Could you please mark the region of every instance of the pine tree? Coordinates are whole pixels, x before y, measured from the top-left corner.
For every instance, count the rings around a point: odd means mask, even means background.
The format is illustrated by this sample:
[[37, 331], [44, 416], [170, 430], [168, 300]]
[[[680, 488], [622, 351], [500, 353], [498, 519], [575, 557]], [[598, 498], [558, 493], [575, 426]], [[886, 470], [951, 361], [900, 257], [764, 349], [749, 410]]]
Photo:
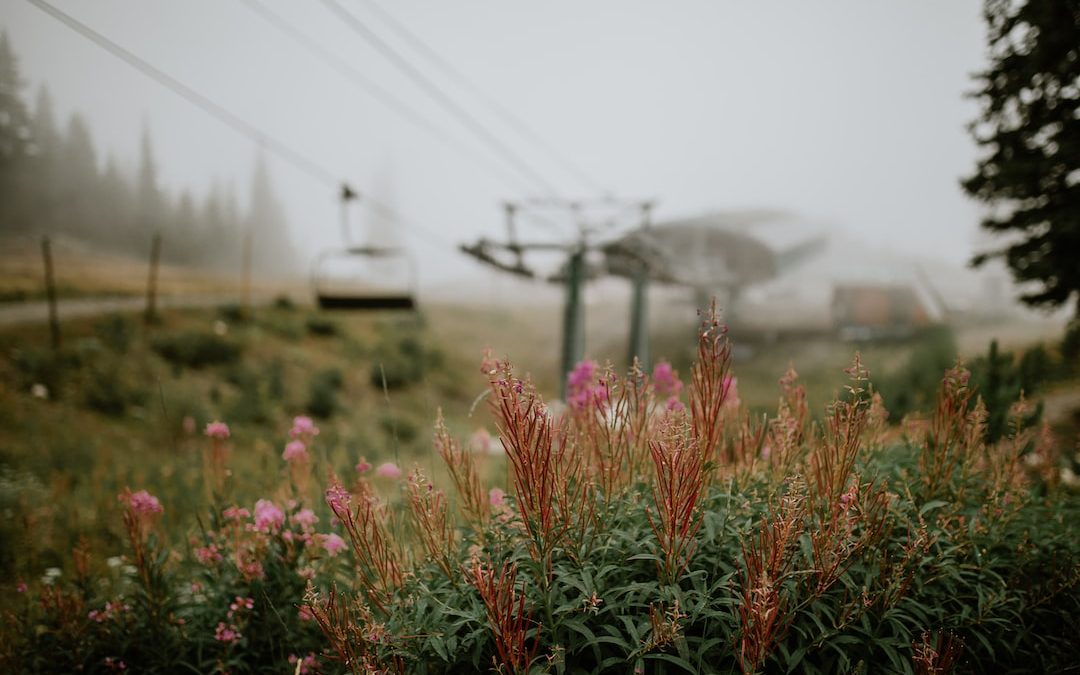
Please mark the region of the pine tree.
[[30, 225], [32, 201], [26, 191], [30, 175], [30, 162], [34, 149], [31, 140], [31, 128], [29, 112], [21, 94], [23, 83], [18, 72], [17, 60], [11, 48], [6, 32], [0, 32], [0, 233], [28, 229]]
[[281, 206], [276, 196], [264, 157], [260, 155], [257, 160], [252, 185], [251, 199], [245, 225], [245, 237], [249, 234], [253, 237], [253, 268], [261, 274], [269, 276], [286, 274], [294, 271], [295, 260], [288, 230], [288, 224]]
[[996, 257], [1004, 258], [1017, 282], [1035, 282], [1020, 298], [1031, 305], [1053, 308], [1074, 301], [1080, 318], [1080, 87], [1080, 0], [985, 0], [984, 15], [988, 25], [990, 67], [976, 77], [980, 87], [976, 95], [982, 106], [981, 117], [970, 126], [973, 136], [984, 151], [974, 174], [962, 184], [972, 196], [992, 206], [981, 225], [990, 232], [1007, 236], [1002, 248], [981, 253], [972, 261], [977, 265]]
[[160, 232], [164, 221], [165, 198], [158, 184], [157, 166], [154, 156], [150, 134], [148, 127], [144, 126], [140, 146], [140, 158], [135, 189], [134, 231], [142, 235], [134, 237], [129, 243], [132, 251], [142, 251], [155, 233]]
[[73, 114], [64, 137], [60, 157], [60, 167], [56, 178], [59, 197], [58, 228], [86, 239], [93, 239], [96, 233], [95, 224], [91, 216], [95, 202], [98, 198], [99, 180], [96, 155], [88, 125], [80, 115]]

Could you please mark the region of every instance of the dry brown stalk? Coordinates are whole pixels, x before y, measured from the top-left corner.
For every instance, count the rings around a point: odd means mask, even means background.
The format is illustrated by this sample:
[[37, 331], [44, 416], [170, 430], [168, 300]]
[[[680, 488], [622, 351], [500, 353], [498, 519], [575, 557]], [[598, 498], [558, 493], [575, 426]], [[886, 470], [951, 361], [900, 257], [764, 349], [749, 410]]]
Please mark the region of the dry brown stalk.
[[450, 519], [445, 492], [435, 489], [417, 468], [409, 477], [407, 488], [410, 509], [417, 534], [430, 558], [435, 561], [448, 577], [453, 578], [452, 561], [455, 557], [456, 541], [456, 531]]
[[931, 639], [930, 632], [924, 631], [917, 641], [913, 643], [913, 664], [916, 675], [946, 675], [954, 671], [959, 662], [959, 658], [963, 649], [963, 642], [955, 634], [946, 631], [939, 634], [935, 639]]
[[724, 421], [724, 404], [731, 386], [730, 370], [731, 356], [731, 344], [728, 338], [726, 327], [720, 324], [714, 297], [709, 311], [704, 317], [699, 332], [697, 359], [691, 370], [689, 401], [693, 437], [697, 448], [706, 462], [726, 463], [729, 458], [720, 456]]
[[516, 504], [529, 537], [530, 551], [535, 561], [542, 563], [546, 572], [550, 572], [552, 551], [571, 534], [579, 535], [583, 540], [587, 533], [586, 525], [593, 516], [590, 483], [586, 480], [584, 463], [560, 421], [556, 421], [532, 386], [516, 378], [508, 365], [503, 364], [490, 381], [492, 394], [491, 403], [500, 433], [500, 437], [513, 470]]
[[459, 506], [465, 520], [473, 526], [474, 531], [482, 533], [490, 514], [489, 501], [484, 493], [473, 453], [464, 451], [447, 429], [441, 408], [437, 412], [434, 436], [434, 447], [445, 462], [449, 474], [454, 484], [460, 501]]
[[494, 666], [495, 672], [527, 673], [539, 644], [539, 626], [530, 648], [527, 634], [532, 624], [531, 611], [527, 610], [524, 589], [518, 590], [516, 564], [503, 563], [497, 574], [490, 565], [485, 565], [479, 559], [475, 559], [465, 572], [470, 582], [479, 592], [484, 605], [489, 625], [495, 638], [497, 657]]
[[982, 425], [985, 421], [985, 412], [969, 412], [969, 405], [975, 393], [968, 385], [971, 374], [959, 364], [946, 372], [939, 389], [935, 411], [921, 449], [919, 466], [927, 496], [937, 495], [951, 480], [956, 469], [970, 463], [976, 450], [981, 448]]
[[609, 399], [607, 403], [599, 403], [573, 412], [571, 417], [575, 442], [583, 448], [583, 454], [590, 460], [589, 471], [604, 498], [609, 500], [617, 493], [623, 490], [644, 473], [648, 460], [648, 442], [649, 418], [655, 406], [653, 392], [645, 375], [636, 360], [627, 377], [621, 380], [608, 371], [604, 376], [608, 384]]
[[646, 513], [663, 555], [659, 571], [664, 581], [673, 582], [686, 567], [696, 548], [695, 536], [701, 525], [699, 503], [705, 484], [704, 456], [690, 435], [686, 416], [683, 411], [674, 410], [667, 413], [661, 423], [658, 439], [651, 441], [650, 448], [655, 470], [653, 486], [653, 501], [656, 511], [655, 517], [650, 508]]
[[783, 586], [792, 572], [797, 551], [797, 541], [803, 529], [805, 496], [801, 482], [792, 479], [777, 513], [763, 520], [756, 536], [751, 536], [748, 543], [742, 544], [743, 568], [741, 578], [741, 601], [737, 607], [740, 629], [736, 644], [742, 673], [757, 672], [771, 650], [784, 633], [792, 618], [786, 611], [790, 597]]
[[370, 609], [357, 600], [351, 604], [343, 599], [337, 590], [336, 586], [332, 586], [325, 601], [321, 599], [315, 589], [309, 585], [304, 600], [304, 607], [326, 637], [339, 662], [355, 675], [377, 673], [404, 672], [404, 664], [398, 659], [388, 667], [380, 663], [373, 646], [386, 641], [388, 637], [381, 625], [375, 622]]
[[384, 615], [388, 613], [388, 604], [393, 591], [401, 585], [403, 579], [402, 552], [399, 543], [389, 532], [385, 509], [376, 497], [368, 494], [358, 497], [354, 508], [351, 497], [339, 486], [332, 486], [327, 492], [327, 503], [341, 522], [348, 535], [354, 552], [361, 581], [369, 601]]

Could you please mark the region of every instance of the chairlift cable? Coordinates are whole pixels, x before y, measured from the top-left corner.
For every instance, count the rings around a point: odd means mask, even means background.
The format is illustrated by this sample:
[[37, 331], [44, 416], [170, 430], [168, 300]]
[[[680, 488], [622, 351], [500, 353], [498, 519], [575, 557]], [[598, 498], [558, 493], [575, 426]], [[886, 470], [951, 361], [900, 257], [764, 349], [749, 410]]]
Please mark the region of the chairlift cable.
[[591, 188], [601, 193], [608, 192], [599, 182], [549, 143], [517, 115], [474, 83], [459, 70], [455, 68], [426, 42], [419, 37], [374, 0], [362, 0], [378, 16], [381, 21], [448, 77], [470, 92], [477, 99], [492, 110], [501, 120], [552, 158], [566, 170]]
[[[44, 0], [28, 0], [31, 4], [139, 71], [218, 119], [236, 132], [253, 140], [280, 158], [319, 182], [338, 190], [343, 182], [331, 171], [301, 152], [261, 130], [204, 95], [154, 66], [147, 61]], [[454, 244], [435, 231], [403, 218], [388, 206], [364, 194], [362, 201], [384, 216], [425, 237], [450, 247]]]
[[358, 87], [393, 111], [430, 134], [435, 138], [449, 147], [468, 156], [499, 180], [505, 180], [509, 177], [502, 168], [492, 164], [490, 159], [477, 153], [467, 145], [460, 142], [432, 123], [414, 108], [395, 96], [387, 89], [371, 79], [313, 38], [297, 29], [279, 14], [269, 9], [259, 0], [241, 0], [248, 8], [328, 65], [336, 70]]
[[498, 154], [524, 176], [528, 177], [545, 190], [549, 194], [554, 195], [559, 191], [527, 162], [493, 134], [478, 120], [459, 105], [436, 84], [375, 32], [335, 0], [323, 0], [323, 4], [335, 14], [341, 21], [375, 48], [447, 110], [457, 118], [459, 122], [482, 141], [490, 146]]

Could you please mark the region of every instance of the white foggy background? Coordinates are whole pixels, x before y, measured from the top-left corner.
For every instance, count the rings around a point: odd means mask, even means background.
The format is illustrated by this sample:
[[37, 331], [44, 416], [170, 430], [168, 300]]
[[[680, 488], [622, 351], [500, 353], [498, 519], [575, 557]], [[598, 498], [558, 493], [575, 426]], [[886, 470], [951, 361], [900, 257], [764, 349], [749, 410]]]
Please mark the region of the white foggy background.
[[[977, 149], [965, 130], [978, 108], [962, 94], [972, 89], [970, 75], [984, 65], [984, 31], [978, 0], [869, 3], [855, 0], [820, 3], [758, 2], [430, 2], [378, 0], [385, 10], [616, 196], [658, 200], [657, 220], [718, 209], [767, 208], [788, 210], [872, 249], [936, 260], [960, 268], [985, 241], [977, 236], [978, 207], [961, 192], [958, 180], [972, 170]], [[309, 53], [237, 0], [99, 0], [94, 3], [56, 0], [55, 5], [261, 129], [315, 159], [360, 189], [454, 244], [503, 233], [501, 200], [541, 194], [320, 3], [266, 0], [265, 5], [406, 102], [471, 152], [464, 155], [391, 110]], [[75, 111], [85, 115], [102, 161], [110, 153], [129, 169], [135, 166], [143, 124], [151, 133], [163, 187], [203, 195], [216, 178], [233, 185], [243, 204], [259, 147], [22, 0], [3, 0], [1, 21], [13, 45], [32, 102], [41, 83], [49, 86], [61, 125]], [[273, 180], [289, 219], [294, 243], [305, 255], [340, 243], [336, 193], [268, 153]], [[366, 0], [341, 0], [344, 6], [396, 46], [570, 198], [597, 194], [417, 56], [381, 22]], [[380, 229], [380, 239], [407, 243], [420, 261], [423, 288], [497, 277], [431, 236], [371, 217], [361, 206], [353, 209], [353, 223]], [[551, 236], [535, 227], [531, 239]]]

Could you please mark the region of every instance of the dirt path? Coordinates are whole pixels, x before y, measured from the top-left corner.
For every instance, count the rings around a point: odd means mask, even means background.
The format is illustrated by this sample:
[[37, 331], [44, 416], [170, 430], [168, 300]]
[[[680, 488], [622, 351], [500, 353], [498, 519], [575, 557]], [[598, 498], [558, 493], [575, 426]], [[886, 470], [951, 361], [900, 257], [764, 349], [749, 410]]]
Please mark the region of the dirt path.
[[[145, 307], [145, 297], [123, 297], [77, 298], [58, 300], [58, 314], [61, 321], [74, 318], [79, 318], [114, 313], [142, 312]], [[0, 304], [0, 326], [7, 326], [30, 323], [41, 323], [48, 320], [48, 305], [44, 300], [27, 302]], [[202, 308], [240, 302], [236, 294], [201, 294], [199, 295], [184, 295], [162, 296], [158, 299], [158, 309], [195, 308]], [[270, 295], [254, 297], [253, 302], [258, 305], [267, 304], [271, 299]]]

